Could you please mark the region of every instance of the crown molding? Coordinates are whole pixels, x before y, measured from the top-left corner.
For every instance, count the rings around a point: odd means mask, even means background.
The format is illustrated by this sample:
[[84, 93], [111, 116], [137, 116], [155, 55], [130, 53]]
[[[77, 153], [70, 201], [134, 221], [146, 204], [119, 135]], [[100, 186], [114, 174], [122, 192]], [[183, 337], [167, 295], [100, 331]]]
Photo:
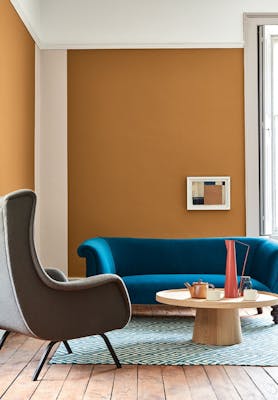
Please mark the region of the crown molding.
[[49, 43], [41, 43], [38, 45], [42, 50], [51, 49], [55, 50], [66, 49], [70, 50], [71, 49], [183, 49], [206, 48], [244, 48], [244, 42], [195, 42], [173, 43], [137, 43], [139, 42], [130, 43], [126, 43], [62, 43], [57, 43], [53, 44]]
[[[37, 31], [26, 14], [21, 4], [20, 0], [10, 0], [10, 1], [32, 37], [39, 49], [44, 50], [91, 49], [183, 49], [206, 48], [244, 48], [244, 41], [236, 42], [160, 42], [121, 42], [103, 42], [77, 43], [63, 42], [53, 43], [41, 40], [41, 39]], [[255, 19], [255, 15], [267, 15], [262, 13], [260, 14], [254, 14]], [[247, 16], [251, 15], [254, 13], [246, 13]]]
[[[38, 30], [34, 28], [34, 26], [25, 12], [24, 8], [21, 4], [22, 0], [10, 0], [11, 3], [26, 27], [38, 47], [43, 50], [50, 49], [56, 50], [67, 49], [183, 49], [206, 48], [244, 48], [244, 41], [234, 42], [176, 42], [178, 43], [170, 42], [153, 43], [151, 42], [146, 43], [134, 42], [125, 42], [119, 43], [115, 42], [101, 42], [97, 43], [93, 42], [87, 43], [79, 43], [63, 42], [53, 43], [41, 40]], [[278, 13], [266, 12], [246, 12], [242, 14], [244, 22], [248, 21], [253, 24], [261, 18], [264, 22], [266, 19], [268, 24], [275, 24], [278, 17]]]
[[243, 13], [244, 18], [251, 18], [249, 19], [255, 18], [253, 19], [262, 18], [278, 18], [278, 13], [274, 13], [268, 12], [264, 13], [264, 12], [257, 13], [245, 12], [247, 13]]
[[42, 45], [40, 38], [37, 34], [37, 33], [32, 24], [25, 13], [23, 8], [21, 5], [19, 0], [10, 0], [10, 2], [19, 16], [28, 31], [36, 44], [37, 44], [40, 49]]

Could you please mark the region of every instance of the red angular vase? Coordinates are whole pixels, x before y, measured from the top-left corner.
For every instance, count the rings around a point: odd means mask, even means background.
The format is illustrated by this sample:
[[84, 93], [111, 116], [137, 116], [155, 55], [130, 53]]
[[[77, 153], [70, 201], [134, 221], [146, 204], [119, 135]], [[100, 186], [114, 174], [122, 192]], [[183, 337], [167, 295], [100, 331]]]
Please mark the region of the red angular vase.
[[225, 240], [226, 250], [227, 248], [226, 265], [226, 277], [224, 290], [224, 294], [226, 298], [235, 298], [239, 296], [238, 292], [237, 273], [236, 256], [235, 245], [235, 241], [233, 240]]

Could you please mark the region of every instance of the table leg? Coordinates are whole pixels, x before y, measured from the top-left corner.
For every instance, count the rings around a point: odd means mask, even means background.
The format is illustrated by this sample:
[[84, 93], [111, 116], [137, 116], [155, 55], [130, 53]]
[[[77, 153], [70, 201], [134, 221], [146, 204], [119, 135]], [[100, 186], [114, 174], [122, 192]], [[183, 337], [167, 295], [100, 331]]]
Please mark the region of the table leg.
[[239, 317], [239, 309], [196, 309], [196, 314], [194, 327], [193, 340], [196, 343], [218, 345], [231, 345], [239, 343], [242, 341], [240, 318]]

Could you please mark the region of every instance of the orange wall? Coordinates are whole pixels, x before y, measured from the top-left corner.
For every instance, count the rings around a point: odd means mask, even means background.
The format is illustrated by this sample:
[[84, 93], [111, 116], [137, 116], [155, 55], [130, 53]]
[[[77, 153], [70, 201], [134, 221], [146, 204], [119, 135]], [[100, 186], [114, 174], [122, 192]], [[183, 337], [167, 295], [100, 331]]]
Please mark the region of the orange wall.
[[8, 0], [0, 0], [0, 140], [1, 144], [0, 149], [0, 195], [21, 188], [34, 188], [34, 59], [35, 55], [34, 42], [14, 9]]
[[[72, 276], [83, 275], [85, 262], [76, 255], [77, 246], [85, 239], [97, 235], [147, 237], [193, 237], [239, 235], [245, 235], [244, 132], [243, 99], [243, 49], [187, 49], [183, 50], [71, 50], [68, 55], [69, 215], [69, 271]], [[186, 176], [210, 176], [225, 175], [231, 176], [231, 211], [186, 211]]]

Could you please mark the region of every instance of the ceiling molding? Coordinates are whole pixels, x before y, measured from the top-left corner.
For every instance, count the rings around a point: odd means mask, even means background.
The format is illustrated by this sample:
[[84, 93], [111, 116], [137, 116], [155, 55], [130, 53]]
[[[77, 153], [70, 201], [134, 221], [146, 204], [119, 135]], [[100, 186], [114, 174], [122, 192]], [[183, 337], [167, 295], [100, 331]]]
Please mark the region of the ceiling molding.
[[40, 49], [42, 45], [40, 38], [37, 34], [37, 33], [29, 19], [26, 14], [23, 7], [21, 5], [19, 0], [10, 0], [10, 2], [19, 16], [23, 22], [26, 28], [35, 42], [38, 46]]
[[247, 12], [243, 14], [244, 16], [244, 18], [274, 18], [278, 18], [278, 13], [266, 13], [260, 12], [262, 13], [255, 13]]
[[41, 40], [39, 26], [36, 27], [22, 4], [22, 0], [10, 0], [10, 1], [40, 50], [46, 50], [89, 49], [183, 49], [206, 48], [244, 48], [244, 41], [234, 42], [157, 42], [159, 43], [151, 42], [92, 42], [84, 43], [80, 42], [74, 43], [68, 42], [52, 43], [47, 41]]
[[58, 43], [56, 44], [42, 43], [39, 45], [40, 49], [104, 49], [183, 49], [206, 48], [244, 48], [244, 42], [216, 42], [212, 43], [206, 42], [186, 42], [184, 43], [86, 43], [88, 44], [80, 43], [76, 43], [72, 44], [68, 43]]
[[[60, 43], [58, 38], [55, 44], [55, 37], [47, 36], [47, 29], [44, 36], [42, 29], [42, 23], [47, 27], [47, 15], [42, 14], [41, 3], [47, 8], [47, 1], [41, 0], [29, 0], [29, 6], [28, 1], [18, 0], [10, 0], [11, 3], [26, 27], [33, 39], [40, 49], [51, 49], [55, 50], [68, 49], [164, 49], [182, 49], [205, 48], [244, 48], [244, 40], [239, 36], [240, 32], [236, 32], [237, 27], [235, 31], [231, 30], [231, 35], [222, 36], [225, 41], [221, 41], [221, 29], [225, 29], [225, 24], [219, 25], [219, 34], [208, 36], [208, 40], [220, 37], [220, 41], [212, 42], [198, 42], [198, 39], [202, 40], [205, 36], [201, 35], [196, 35], [196, 42], [136, 42], [136, 39], [141, 37], [140, 31], [134, 36], [135, 42], [93, 42], [89, 41], [95, 36], [87, 34], [83, 37], [85, 41], [87, 36], [88, 43], [82, 41], [82, 37], [76, 37], [77, 42], [70, 42], [75, 38], [71, 35], [60, 36]], [[269, 24], [275, 23], [274, 21], [278, 16], [278, 12], [243, 12], [235, 6], [234, 11], [240, 13], [244, 21], [248, 20], [251, 25], [259, 19], [263, 20], [267, 19]], [[179, 40], [186, 38], [185, 34], [180, 34]], [[234, 21], [238, 25], [238, 19]], [[234, 36], [236, 41], [232, 42]], [[260, 0], [257, 0], [253, 3], [257, 3]], [[195, 29], [192, 33], [196, 34]], [[101, 30], [99, 38], [101, 39]], [[114, 39], [117, 40], [117, 35]]]

